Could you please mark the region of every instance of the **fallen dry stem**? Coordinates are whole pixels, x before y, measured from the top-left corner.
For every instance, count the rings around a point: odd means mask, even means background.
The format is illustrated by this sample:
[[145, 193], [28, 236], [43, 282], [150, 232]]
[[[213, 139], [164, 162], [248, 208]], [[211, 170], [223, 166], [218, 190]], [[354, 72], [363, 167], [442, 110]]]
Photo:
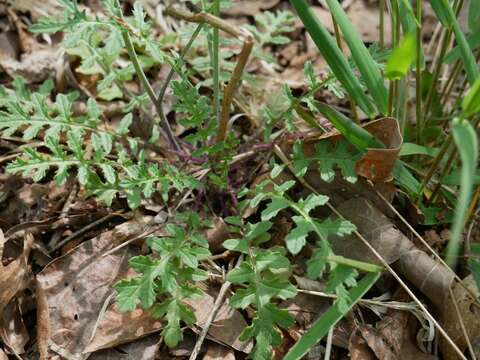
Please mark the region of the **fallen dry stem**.
[[218, 143], [224, 141], [227, 133], [230, 109], [233, 100], [234, 94], [241, 80], [242, 75], [251, 53], [254, 43], [254, 38], [247, 30], [235, 27], [227, 22], [211, 14], [203, 12], [194, 14], [182, 9], [172, 6], [166, 9], [166, 14], [179, 19], [195, 23], [205, 23], [213, 27], [221, 30], [234, 37], [238, 38], [243, 42], [243, 46], [238, 58], [236, 65], [230, 80], [225, 89], [221, 108], [220, 121], [216, 141]]
[[376, 191], [377, 194], [393, 212], [407, 227], [417, 238], [430, 252], [436, 260], [448, 269], [454, 278], [469, 294], [476, 303], [480, 306], [480, 301], [470, 289], [464, 284], [462, 280], [446, 263], [428, 243], [410, 224], [396, 209], [379, 191]]

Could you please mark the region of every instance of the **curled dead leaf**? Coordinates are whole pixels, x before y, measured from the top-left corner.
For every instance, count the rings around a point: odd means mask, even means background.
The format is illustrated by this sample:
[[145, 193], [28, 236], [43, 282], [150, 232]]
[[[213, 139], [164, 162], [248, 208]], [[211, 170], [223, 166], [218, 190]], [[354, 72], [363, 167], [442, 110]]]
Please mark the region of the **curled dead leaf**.
[[396, 119], [387, 117], [370, 122], [363, 127], [365, 129], [386, 145], [386, 149], [368, 149], [366, 153], [356, 164], [356, 170], [357, 174], [375, 182], [387, 182], [393, 179], [392, 175], [394, 164], [398, 157], [403, 140], [398, 123]]

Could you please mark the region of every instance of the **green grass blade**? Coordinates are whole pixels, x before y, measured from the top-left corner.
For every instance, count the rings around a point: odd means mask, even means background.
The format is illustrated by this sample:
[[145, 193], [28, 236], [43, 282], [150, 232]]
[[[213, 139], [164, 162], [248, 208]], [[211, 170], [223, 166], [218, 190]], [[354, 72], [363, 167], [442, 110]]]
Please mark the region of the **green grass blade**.
[[439, 150], [438, 148], [423, 146], [419, 145], [415, 143], [410, 143], [406, 142], [402, 144], [399, 155], [400, 157], [404, 156], [419, 155], [425, 155], [430, 157], [434, 157], [438, 154]]
[[460, 245], [460, 239], [466, 218], [468, 209], [472, 194], [473, 186], [473, 180], [476, 170], [479, 149], [477, 136], [475, 130], [471, 124], [467, 121], [455, 118], [452, 127], [454, 140], [458, 148], [462, 163], [461, 172], [461, 178], [460, 189], [456, 206], [454, 216], [449, 242], [447, 247], [446, 258], [447, 263], [453, 267], [455, 266]]
[[320, 103], [315, 103], [316, 107], [349, 142], [362, 150], [365, 150], [369, 148], [383, 148], [386, 146], [369, 132], [341, 113], [326, 104]]
[[403, 77], [408, 73], [410, 67], [416, 58], [416, 33], [410, 33], [405, 36], [397, 47], [393, 51], [390, 56], [387, 62], [385, 70], [385, 75], [388, 79], [395, 80], [401, 79]]
[[374, 108], [365, 94], [359, 81], [356, 77], [349, 65], [345, 57], [337, 45], [335, 41], [326, 29], [320, 22], [309, 5], [307, 4], [306, 0], [291, 0], [291, 3], [319, 50], [334, 74], [344, 87], [355, 102], [368, 116], [372, 117], [375, 112]]
[[336, 303], [329, 308], [312, 326], [292, 348], [282, 360], [299, 360], [328, 333], [329, 329], [337, 323], [353, 306], [375, 283], [379, 277], [381, 273], [369, 273], [362, 278], [358, 285], [350, 290], [348, 296], [350, 300], [348, 308], [343, 311], [340, 310], [338, 304]]
[[480, 113], [480, 79], [478, 79], [472, 86], [464, 98], [462, 102], [463, 114], [464, 117], [468, 117], [478, 113]]
[[[478, 48], [480, 47], [480, 30], [479, 30], [467, 36], [466, 40], [471, 50], [474, 51]], [[459, 46], [454, 47], [449, 53], [448, 52], [444, 59], [444, 63], [450, 64], [457, 60], [461, 58], [462, 55]]]
[[463, 32], [462, 31], [451, 6], [450, 5], [447, 0], [431, 0], [430, 3], [436, 15], [443, 26], [453, 29], [458, 46], [459, 47], [467, 78], [470, 84], [473, 84], [480, 74], [475, 58]]
[[471, 0], [469, 5], [468, 14], [468, 20], [469, 28], [472, 32], [473, 31], [480, 29], [480, 4], [478, 0]]
[[480, 244], [476, 243], [474, 243], [470, 245], [470, 254], [473, 255], [468, 261], [468, 263], [470, 270], [471, 271], [475, 281], [478, 289], [480, 290]]
[[384, 115], [387, 113], [388, 103], [388, 93], [384, 84], [384, 80], [378, 67], [355, 29], [352, 25], [343, 9], [337, 0], [327, 0], [328, 5], [332, 13], [342, 32], [344, 38], [351, 52], [352, 57], [356, 64], [370, 94], [374, 100], [377, 108], [380, 113]]

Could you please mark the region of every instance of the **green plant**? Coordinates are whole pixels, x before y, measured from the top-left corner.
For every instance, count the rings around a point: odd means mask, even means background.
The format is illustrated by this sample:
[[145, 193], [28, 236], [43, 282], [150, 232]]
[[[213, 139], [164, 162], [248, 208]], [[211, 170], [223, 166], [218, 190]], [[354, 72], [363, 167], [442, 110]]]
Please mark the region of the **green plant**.
[[289, 281], [291, 274], [291, 265], [282, 248], [261, 249], [260, 245], [270, 240], [269, 230], [273, 227], [271, 221], [264, 221], [253, 224], [248, 223], [240, 229], [241, 238], [224, 241], [224, 247], [233, 251], [245, 254], [246, 258], [238, 267], [228, 273], [227, 280], [235, 284], [245, 286], [235, 291], [229, 302], [235, 308], [245, 309], [254, 305], [256, 312], [251, 324], [242, 332], [241, 340], [247, 340], [253, 337], [256, 341], [252, 355], [252, 359], [270, 359], [273, 346], [279, 346], [282, 342], [281, 329], [290, 327], [295, 323], [294, 319], [286, 310], [278, 308], [272, 301], [276, 299], [284, 300], [296, 296], [296, 289]]
[[208, 243], [199, 232], [202, 226], [206, 225], [195, 212], [177, 215], [179, 219], [184, 221], [185, 227], [171, 223], [166, 227], [169, 236], [148, 238], [147, 243], [156, 256], [137, 256], [130, 259], [129, 264], [139, 275], [135, 277], [119, 281], [115, 286], [117, 293], [117, 303], [120, 311], [133, 311], [139, 302], [144, 309], [152, 307], [153, 317], [165, 318], [167, 324], [162, 331], [162, 335], [166, 344], [172, 347], [176, 346], [182, 339], [181, 321], [191, 325], [195, 322], [195, 315], [189, 307], [183, 303], [184, 299], [202, 297], [203, 291], [195, 284], [208, 278], [207, 272], [199, 268], [199, 263], [211, 255], [208, 249]]
[[[164, 51], [165, 46], [174, 44], [175, 36], [152, 37], [152, 26], [139, 2], [133, 5], [131, 16], [125, 16], [118, 0], [104, 0], [105, 16], [90, 17], [75, 1], [59, 0], [66, 10], [62, 20], [46, 18], [31, 27], [33, 33], [65, 32], [62, 44], [68, 54], [80, 58], [76, 73], [100, 77], [93, 94], [101, 100], [128, 100], [123, 118], [113, 130], [104, 119], [101, 106], [90, 97], [84, 112], [73, 112], [79, 93], [51, 95], [53, 82], [45, 82], [33, 94], [20, 77], [13, 80], [13, 89], [0, 88], [0, 129], [5, 137], [20, 135], [24, 141], [37, 140], [34, 147], [24, 149], [19, 157], [8, 165], [7, 170], [40, 181], [54, 179], [62, 186], [72, 174], [89, 195], [93, 195], [110, 206], [116, 198], [126, 197], [129, 208], [137, 209], [144, 199], [160, 199], [168, 206], [178, 193], [193, 193], [193, 197], [229, 193], [232, 202], [219, 211], [236, 237], [224, 242], [224, 247], [243, 260], [225, 278], [235, 286], [229, 305], [250, 312], [252, 320], [242, 334], [241, 340], [255, 339], [252, 359], [269, 359], [275, 347], [283, 344], [282, 332], [294, 324], [294, 319], [278, 302], [295, 297], [297, 290], [291, 280], [299, 253], [312, 253], [304, 268], [309, 278], [325, 282], [325, 291], [338, 299], [286, 356], [286, 360], [299, 359], [333, 327], [374, 284], [383, 268], [335, 255], [328, 237], [356, 234], [355, 225], [338, 215], [319, 216], [317, 211], [330, 205], [328, 197], [314, 192], [299, 198], [295, 187], [305, 186], [306, 171], [316, 169], [323, 181], [332, 182], [339, 175], [352, 184], [356, 182], [355, 162], [370, 148], [385, 148], [385, 144], [361, 126], [357, 106], [370, 120], [378, 116], [397, 116], [406, 140], [392, 174], [406, 196], [416, 199], [428, 225], [440, 222], [435, 217], [439, 209], [456, 207], [448, 253], [448, 262], [455, 265], [461, 233], [475, 206], [471, 194], [478, 182], [478, 123], [480, 84], [473, 52], [478, 45], [478, 29], [466, 40], [454, 15], [458, 9], [440, 0], [432, 3], [446, 34], [436, 66], [428, 70], [421, 43], [421, 1], [415, 15], [408, 1], [391, 2], [392, 50], [372, 45], [367, 50], [337, 0], [327, 0], [335, 24], [335, 39], [318, 20], [306, 0], [292, 0], [292, 4], [329, 66], [327, 78], [319, 79], [310, 61], [305, 64], [304, 72], [308, 88], [302, 96], [296, 96], [285, 83], [275, 103], [263, 107], [263, 145], [254, 131], [243, 137], [230, 117], [235, 92], [243, 80], [255, 85], [254, 74], [243, 73], [249, 58], [276, 63], [268, 48], [286, 44], [293, 29], [293, 17], [288, 11], [266, 12], [254, 16], [255, 23], [238, 30], [218, 17], [221, 8], [229, 5], [227, 1], [191, 1], [203, 11], [195, 14], [171, 7], [165, 13], [199, 25], [181, 25], [179, 39], [189, 39], [181, 53]], [[147, 238], [151, 254], [133, 257], [128, 263], [137, 274], [116, 284], [118, 308], [123, 311], [152, 308], [153, 315], [167, 321], [162, 333], [166, 345], [175, 347], [182, 339], [182, 324], [192, 325], [196, 320], [193, 311], [183, 301], [203, 295], [198, 285], [208, 278], [201, 263], [210, 257], [207, 241], [200, 235], [217, 209], [206, 206], [198, 213], [180, 213], [166, 224], [168, 236]], [[284, 165], [275, 164], [269, 152], [256, 166], [270, 160], [270, 177], [249, 190], [250, 182], [236, 173], [231, 164], [257, 148], [276, 149], [284, 129], [296, 139], [289, 159], [280, 157]], [[305, 154], [298, 120], [317, 131], [326, 132], [333, 126], [344, 138], [334, 143], [328, 139], [315, 143], [312, 154]], [[148, 141], [133, 137], [130, 129], [154, 104], [158, 116]], [[172, 134], [161, 105], [168, 85], [176, 98], [173, 108], [182, 131], [181, 140]], [[464, 68], [470, 89], [464, 101], [448, 101], [454, 84]], [[157, 96], [147, 79], [160, 65], [168, 65], [172, 69]], [[416, 78], [416, 125], [407, 123], [408, 79]], [[151, 157], [148, 150], [160, 137], [160, 126], [169, 141], [168, 160]], [[288, 215], [292, 226], [280, 245], [271, 241], [279, 215]], [[350, 101], [351, 117], [343, 109], [319, 101], [319, 89]], [[452, 61], [458, 70], [437, 90], [441, 66]], [[342, 34], [352, 56], [347, 60], [338, 41]], [[288, 166], [297, 180], [282, 181], [280, 175]], [[478, 261], [473, 258], [468, 263], [478, 283]], [[453, 33], [458, 45], [447, 57], [447, 46]], [[244, 217], [247, 207], [260, 210]], [[238, 55], [231, 46], [243, 46]], [[206, 175], [207, 187], [199, 182]], [[183, 199], [174, 207], [183, 209]], [[428, 166], [427, 175], [418, 170]]]

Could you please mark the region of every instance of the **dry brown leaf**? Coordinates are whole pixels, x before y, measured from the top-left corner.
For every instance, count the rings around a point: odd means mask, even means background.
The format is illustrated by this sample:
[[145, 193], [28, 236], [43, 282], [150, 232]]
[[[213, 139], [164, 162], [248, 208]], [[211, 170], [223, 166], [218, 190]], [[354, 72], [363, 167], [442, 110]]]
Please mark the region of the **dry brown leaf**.
[[121, 345], [114, 349], [103, 350], [93, 353], [88, 360], [155, 360], [159, 347], [159, 335], [152, 335], [127, 344]]
[[360, 325], [359, 329], [362, 336], [370, 348], [375, 354], [378, 359], [387, 360], [398, 360], [397, 355], [393, 351], [391, 347], [381, 335], [377, 329], [370, 325]]
[[52, 350], [60, 355], [82, 360], [88, 356], [85, 352], [113, 346], [142, 337], [160, 328], [160, 322], [152, 320], [149, 314], [141, 311], [127, 314], [118, 313], [112, 305], [104, 315], [102, 309], [111, 298], [113, 283], [126, 276], [128, 259], [137, 253], [132, 247], [126, 246], [106, 256], [102, 255], [128, 238], [142, 233], [152, 217], [146, 217], [124, 223], [82, 244], [64, 256], [58, 258], [46, 267], [37, 277], [38, 337], [38, 345], [42, 359], [46, 358], [48, 350]]
[[57, 17], [63, 15], [63, 9], [60, 5], [58, 1], [54, 0], [44, 0], [40, 1], [36, 0], [1, 0], [0, 2], [7, 3], [11, 9], [16, 11], [25, 13], [29, 12], [34, 23], [43, 17], [50, 16]]
[[0, 34], [0, 60], [7, 59], [16, 59], [19, 54], [20, 50], [18, 46], [18, 36], [14, 32], [10, 31], [11, 32], [5, 32]]
[[376, 360], [375, 356], [371, 350], [362, 336], [361, 336], [357, 330], [350, 338], [348, 347], [349, 353], [351, 360]]
[[356, 164], [356, 170], [357, 174], [375, 182], [387, 182], [393, 180], [392, 172], [400, 150], [403, 140], [397, 120], [393, 118], [383, 118], [368, 123], [364, 128], [387, 146], [385, 149], [369, 149]]
[[[369, 325], [358, 325], [357, 336], [361, 336], [378, 359], [424, 360], [435, 360], [436, 356], [422, 352], [416, 343], [417, 339], [416, 334], [418, 327], [418, 322], [414, 315], [410, 312], [393, 309], [389, 309], [386, 315], [374, 327]], [[401, 288], [394, 296], [393, 300], [401, 302], [408, 301], [411, 297]], [[359, 350], [364, 350], [360, 341], [358, 341]]]
[[[346, 12], [349, 19], [363, 41], [368, 43], [377, 42], [379, 41], [379, 12], [377, 4], [373, 5], [374, 6], [368, 4], [362, 0], [353, 1], [353, 2]], [[315, 14], [317, 15], [323, 25], [332, 33], [334, 33], [334, 28], [331, 15], [329, 11], [321, 7], [314, 7]], [[384, 34], [385, 44], [388, 46], [391, 42], [391, 27], [389, 21], [385, 21], [385, 29]], [[385, 13], [385, 19], [389, 18], [388, 13]]]
[[[443, 323], [445, 329], [452, 339], [458, 346], [462, 352], [467, 351], [467, 342], [463, 333], [457, 313], [454, 306], [453, 301], [456, 303], [470, 341], [478, 355], [480, 351], [480, 308], [471, 296], [459, 283], [455, 282], [452, 288], [454, 299], [449, 296], [445, 302], [442, 313]], [[440, 348], [445, 359], [460, 359], [449, 343], [441, 336], [440, 343]], [[480, 297], [480, 292], [477, 287], [473, 276], [470, 275], [463, 279], [463, 284], [468, 288], [476, 295], [478, 300]]]
[[233, 16], [243, 16], [241, 15], [252, 16], [256, 15], [263, 10], [267, 10], [272, 8], [278, 4], [281, 0], [264, 0], [260, 1], [256, 0], [232, 0], [232, 6], [222, 11], [224, 13]]
[[95, 332], [95, 335], [90, 343], [86, 347], [84, 352], [88, 353], [103, 349], [107, 349], [115, 346], [121, 344], [135, 340], [144, 336], [155, 332], [161, 329], [163, 325], [162, 321], [153, 317], [151, 310], [143, 310], [139, 308], [132, 312], [121, 312], [112, 304], [101, 319]]
[[203, 360], [235, 360], [235, 356], [233, 351], [221, 345], [213, 343], [209, 343], [208, 346], [207, 351], [203, 358]]
[[25, 351], [25, 346], [29, 340], [29, 335], [23, 321], [17, 300], [13, 298], [0, 314], [0, 335], [4, 343], [17, 354], [23, 354]]
[[7, 356], [1, 348], [0, 351], [0, 360], [9, 360]]
[[0, 65], [9, 76], [13, 78], [16, 76], [23, 76], [29, 84], [39, 83], [51, 77], [55, 77], [58, 62], [62, 60], [63, 56], [60, 50], [49, 48], [48, 49], [38, 50], [28, 54], [23, 54], [20, 61], [10, 58], [0, 59]]
[[214, 217], [212, 223], [213, 221], [213, 228], [207, 229], [204, 233], [204, 237], [208, 242], [210, 250], [214, 253], [220, 251], [224, 250], [222, 245], [224, 241], [228, 239], [230, 236], [227, 225], [221, 217]]
[[[220, 343], [230, 346], [236, 350], [248, 353], [252, 350], [253, 346], [252, 341], [244, 342], [240, 341], [239, 338], [242, 332], [247, 325], [245, 320], [238, 310], [232, 308], [227, 301], [221, 306], [216, 317], [212, 323], [208, 332], [208, 338]], [[202, 329], [207, 320], [213, 307], [217, 294], [217, 289], [202, 287], [206, 294], [200, 299], [188, 299], [184, 302], [193, 308], [197, 320], [195, 325]]]
[[2, 231], [0, 228], [0, 314], [2, 314], [5, 308], [17, 293], [25, 289], [28, 285], [30, 283], [31, 275], [30, 269], [28, 265], [28, 259], [34, 240], [32, 235], [28, 234], [25, 238], [23, 252], [17, 259], [4, 266], [2, 262], [3, 250], [5, 239]]

